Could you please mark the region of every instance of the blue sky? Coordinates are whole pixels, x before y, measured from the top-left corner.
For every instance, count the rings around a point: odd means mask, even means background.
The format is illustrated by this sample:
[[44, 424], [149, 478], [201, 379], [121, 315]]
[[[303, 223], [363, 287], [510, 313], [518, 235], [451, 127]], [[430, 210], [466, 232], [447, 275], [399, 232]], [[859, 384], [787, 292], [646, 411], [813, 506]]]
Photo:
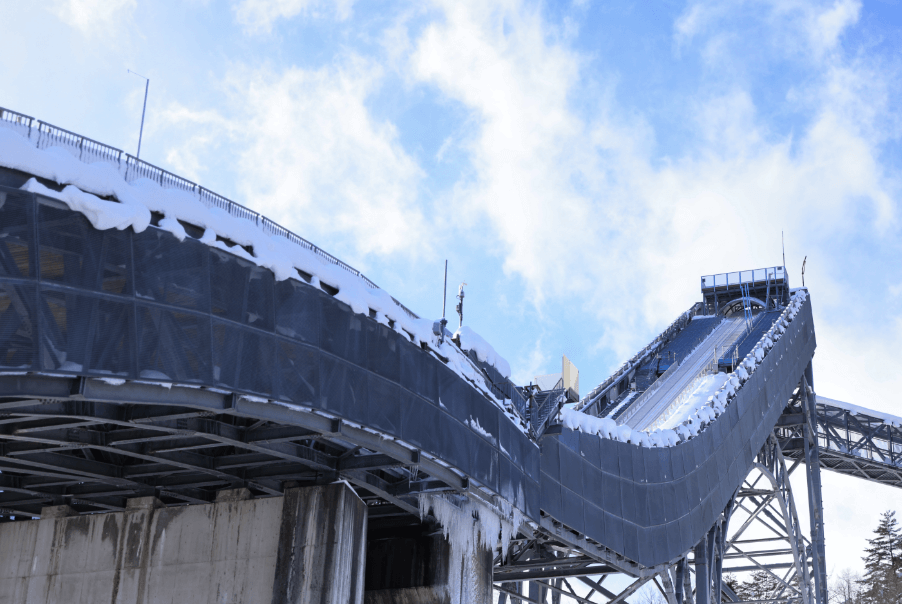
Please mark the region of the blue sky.
[[[799, 286], [802, 258], [809, 257], [805, 283], [811, 287], [819, 345], [815, 361], [815, 388], [826, 396], [902, 415], [897, 343], [902, 337], [900, 193], [902, 186], [902, 4], [897, 0], [812, 0], [609, 2], [433, 1], [391, 4], [349, 0], [234, 0], [228, 1], [51, 0], [6, 5], [0, 31], [0, 104], [132, 152], [136, 149], [144, 86], [129, 68], [151, 78], [142, 157], [268, 215], [360, 269], [421, 316], [440, 315], [443, 259], [449, 259], [449, 309], [458, 283], [467, 281], [466, 321], [511, 362], [517, 380], [557, 370], [563, 353], [580, 368], [583, 391], [589, 390], [699, 298], [699, 275], [782, 264], [781, 230], [791, 282]], [[894, 491], [828, 477], [828, 554], [838, 567], [852, 566], [877, 513], [902, 502]]]

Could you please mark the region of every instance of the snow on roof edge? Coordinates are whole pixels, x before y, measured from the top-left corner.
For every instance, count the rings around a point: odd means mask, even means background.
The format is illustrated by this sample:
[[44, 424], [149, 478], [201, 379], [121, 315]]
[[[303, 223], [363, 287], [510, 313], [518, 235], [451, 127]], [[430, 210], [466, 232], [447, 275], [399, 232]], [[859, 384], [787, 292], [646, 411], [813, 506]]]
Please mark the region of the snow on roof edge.
[[[254, 222], [233, 215], [218, 207], [208, 207], [194, 193], [179, 189], [168, 189], [145, 177], [128, 183], [113, 164], [103, 161], [86, 164], [60, 146], [40, 149], [14, 129], [0, 127], [0, 166], [17, 170], [64, 185], [62, 192], [54, 191], [32, 178], [21, 188], [64, 202], [70, 209], [83, 213], [97, 230], [133, 228], [138, 234], [150, 226], [152, 211], [164, 215], [158, 227], [173, 233], [181, 242], [187, 235], [179, 220], [205, 229], [201, 242], [239, 256], [273, 272], [277, 281], [298, 277], [298, 270], [314, 276], [313, 286], [323, 282], [339, 290], [333, 297], [350, 306], [353, 312], [369, 316], [370, 309], [376, 312], [376, 320], [386, 325], [392, 320], [396, 332], [403, 334], [419, 345], [424, 344], [447, 359], [447, 365], [499, 406], [504, 403], [495, 397], [481, 372], [457, 346], [446, 341], [440, 345], [432, 330], [432, 321], [412, 316], [384, 290], [370, 286], [364, 278], [328, 261], [311, 250], [282, 236], [267, 233]], [[217, 236], [239, 244], [229, 248]]]

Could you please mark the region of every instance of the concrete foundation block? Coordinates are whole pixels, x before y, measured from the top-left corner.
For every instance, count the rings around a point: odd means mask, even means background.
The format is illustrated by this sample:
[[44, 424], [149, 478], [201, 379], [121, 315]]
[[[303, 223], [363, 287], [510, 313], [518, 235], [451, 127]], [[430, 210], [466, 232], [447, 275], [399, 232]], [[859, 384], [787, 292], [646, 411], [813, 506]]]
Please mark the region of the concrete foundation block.
[[59, 518], [77, 515], [76, 511], [68, 505], [59, 505], [57, 506], [46, 506], [41, 509], [40, 517], [43, 519]]
[[331, 604], [362, 603], [364, 553], [366, 533], [366, 506], [346, 484], [291, 490], [286, 497], [251, 499], [240, 490], [227, 494], [218, 503], [166, 508], [154, 497], [130, 499], [124, 512], [71, 517], [66, 509], [53, 509], [40, 520], [0, 524], [0, 542], [13, 545], [0, 549], [0, 604], [162, 604], [327, 603]]
[[342, 482], [329, 485], [288, 490], [284, 497], [276, 573], [272, 604], [300, 604], [363, 603], [367, 512], [365, 504], [350, 487]]

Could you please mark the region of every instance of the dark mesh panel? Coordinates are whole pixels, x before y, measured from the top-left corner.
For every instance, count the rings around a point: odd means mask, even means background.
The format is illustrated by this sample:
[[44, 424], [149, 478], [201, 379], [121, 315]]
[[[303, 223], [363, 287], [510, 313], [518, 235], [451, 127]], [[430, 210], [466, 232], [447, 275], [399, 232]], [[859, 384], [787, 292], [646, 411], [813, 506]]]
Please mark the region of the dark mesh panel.
[[191, 382], [203, 381], [208, 382], [212, 379], [210, 337], [210, 320], [208, 316], [170, 310], [152, 306], [139, 305], [137, 310], [138, 320], [138, 368], [139, 376], [143, 378]]
[[353, 313], [348, 305], [330, 298], [323, 298], [321, 330], [321, 343], [323, 349], [360, 366], [366, 366], [366, 332], [363, 326], [363, 317]]
[[33, 209], [33, 198], [31, 194], [6, 191], [0, 191], [0, 276], [6, 276], [18, 278], [25, 278], [34, 276], [33, 261], [31, 255], [31, 251], [33, 235], [32, 225]]
[[321, 408], [345, 418], [365, 424], [366, 420], [368, 401], [367, 376], [366, 372], [352, 365], [333, 358], [327, 355], [321, 355]]
[[217, 383], [238, 389], [238, 377], [241, 331], [236, 325], [228, 322], [213, 320], [212, 327], [212, 338], [213, 378]]
[[498, 451], [492, 448], [489, 444], [482, 440], [477, 438], [469, 438], [468, 443], [470, 456], [469, 461], [471, 475], [484, 485], [496, 491], [498, 490]]
[[34, 313], [36, 296], [35, 286], [28, 284], [16, 284], [9, 282], [0, 282], [0, 366], [6, 368], [29, 369], [34, 367], [37, 354], [37, 335], [38, 331]]
[[433, 404], [438, 405], [438, 384], [437, 363], [416, 345], [402, 341], [399, 343], [401, 364], [400, 373], [400, 381], [403, 386], [420, 395]]
[[445, 413], [439, 412], [438, 424], [441, 428], [439, 436], [441, 444], [440, 450], [442, 459], [451, 464], [458, 467], [468, 474], [472, 474], [472, 468], [470, 464], [470, 455], [471, 435], [468, 429]]
[[321, 307], [320, 295], [310, 286], [293, 279], [289, 279], [275, 283], [275, 327], [278, 334], [315, 345], [319, 345], [320, 305]]
[[269, 331], [273, 329], [273, 274], [267, 269], [261, 268], [247, 261], [220, 250], [211, 250], [210, 256], [211, 284], [211, 310], [214, 315]]
[[368, 377], [369, 399], [367, 425], [391, 434], [400, 434], [401, 427], [400, 414], [400, 389], [396, 384], [380, 378], [370, 373]]
[[318, 407], [319, 377], [320, 372], [319, 361], [319, 353], [310, 347], [281, 340], [277, 344], [277, 358], [279, 370], [278, 374], [279, 384], [276, 390], [278, 397], [296, 404]]
[[412, 392], [423, 395], [423, 374], [424, 356], [421, 350], [402, 341], [399, 346], [400, 366], [400, 384]]
[[41, 369], [80, 373], [84, 372], [88, 364], [89, 344], [92, 340], [92, 329], [97, 318], [94, 314], [96, 299], [65, 291], [45, 289], [41, 291], [38, 303], [42, 338]]
[[440, 422], [445, 419], [436, 408], [428, 404], [424, 404], [422, 400], [406, 391], [401, 390], [401, 432], [403, 440], [435, 455], [441, 455], [443, 451], [442, 435], [439, 430]]
[[58, 202], [39, 198], [38, 209], [39, 257], [41, 279], [90, 290], [97, 290], [118, 294], [130, 294], [132, 290], [131, 283], [131, 269], [129, 232], [112, 229], [101, 231], [95, 229], [83, 215], [60, 206]]
[[247, 304], [243, 320], [247, 324], [261, 330], [272, 331], [274, 327], [274, 307], [273, 300], [274, 276], [271, 270], [254, 265], [249, 270], [249, 282], [247, 292]]
[[367, 320], [366, 324], [367, 334], [367, 367], [372, 371], [394, 382], [400, 382], [400, 368], [399, 335], [387, 326]]
[[[499, 412], [498, 407], [491, 402], [487, 400], [479, 393], [473, 389], [465, 386], [469, 402], [468, 408], [469, 412], [467, 417], [463, 418], [464, 422], [468, 424], [472, 430], [477, 433], [483, 438], [489, 441], [493, 446], [497, 446], [499, 435]], [[506, 417], [502, 421], [509, 422]]]
[[275, 339], [269, 334], [261, 333], [245, 329], [241, 329], [241, 346], [239, 354], [239, 373], [238, 388], [270, 397], [273, 392], [273, 372], [275, 368]]
[[162, 303], [205, 312], [209, 311], [209, 277], [207, 265], [209, 247], [190, 238], [180, 243], [171, 233], [149, 226], [144, 232], [134, 235], [135, 288], [137, 296]]
[[444, 367], [438, 367], [440, 406], [453, 417], [462, 422], [467, 420], [470, 413], [469, 406], [469, 395], [473, 388], [467, 384], [454, 372]]
[[131, 377], [136, 376], [134, 302], [103, 299], [98, 299], [94, 310], [95, 314], [92, 319], [91, 345], [89, 355], [90, 373], [104, 375], [111, 374], [122, 377]]

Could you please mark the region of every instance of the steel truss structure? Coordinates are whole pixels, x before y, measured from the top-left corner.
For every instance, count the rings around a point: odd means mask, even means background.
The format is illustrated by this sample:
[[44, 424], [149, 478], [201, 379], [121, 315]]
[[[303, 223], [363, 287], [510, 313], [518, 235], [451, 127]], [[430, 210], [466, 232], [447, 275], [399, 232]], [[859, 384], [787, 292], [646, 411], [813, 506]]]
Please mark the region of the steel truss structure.
[[[805, 457], [793, 460], [789, 468], [778, 436], [793, 421], [813, 423], [814, 395], [808, 384], [810, 367], [792, 397], [775, 433], [768, 438], [747, 476], [706, 536], [691, 550], [672, 563], [653, 568], [625, 567], [614, 561], [595, 558], [549, 538], [524, 540], [513, 543], [507, 559], [497, 558], [494, 577], [499, 604], [526, 602], [533, 604], [559, 603], [563, 597], [581, 604], [598, 603], [619, 604], [649, 582], [656, 587], [669, 604], [714, 604], [718, 602], [756, 604], [762, 600], [743, 600], [728, 584], [739, 573], [758, 572], [767, 582], [766, 601], [790, 604], [818, 604], [826, 602], [826, 578], [823, 543], [822, 505], [818, 458], [819, 446], [813, 430], [802, 423], [795, 427]], [[789, 476], [803, 463], [806, 467], [812, 540], [805, 535], [799, 521]], [[614, 589], [610, 580], [615, 575], [631, 577], [625, 588]]]
[[[516, 507], [526, 519], [509, 549], [495, 560], [494, 578], [499, 602], [623, 602], [651, 583], [670, 604], [712, 604], [740, 599], [724, 579], [732, 573], [759, 571], [775, 586], [766, 601], [827, 604], [820, 468], [902, 488], [902, 429], [878, 414], [815, 397], [810, 363], [816, 345], [811, 304], [804, 296], [796, 316], [718, 418], [677, 446], [649, 448], [557, 425], [558, 396], [529, 397], [471, 351], [462, 361], [485, 379], [487, 391], [450, 369], [447, 357], [401, 328], [379, 322], [376, 310], [358, 313], [335, 297], [340, 290], [299, 269], [297, 277], [277, 282], [270, 271], [227, 251], [206, 245], [204, 228], [186, 223], [183, 240], [160, 228], [158, 214], [146, 230], [96, 230], [83, 215], [56, 200], [19, 189], [32, 175], [0, 166], [0, 461], [0, 521], [37, 517], [44, 506], [65, 504], [82, 515], [125, 509], [129, 498], [153, 495], [167, 505], [208, 504], [224, 489], [247, 488], [256, 497], [281, 495], [287, 488], [348, 480], [368, 505], [370, 521], [385, 527], [420, 524], [419, 493], [448, 491], [477, 499], [498, 513]], [[191, 191], [205, 204], [249, 220], [376, 286], [357, 271], [267, 219], [191, 183], [93, 141], [0, 108], [0, 126], [22, 132], [36, 147], [63, 146], [80, 159], [112, 162], [126, 181], [148, 176], [164, 187]], [[701, 278], [709, 311], [752, 302], [764, 307], [790, 296], [783, 267]], [[641, 364], [706, 305], [700, 302], [583, 401], [583, 411], [596, 411], [620, 397]], [[800, 528], [789, 476], [803, 464], [806, 470], [810, 542]]]
[[[902, 489], [902, 427], [893, 424], [879, 414], [858, 408], [853, 409], [843, 408], [838, 402], [812, 395], [815, 400], [815, 411], [811, 428], [816, 431], [820, 454], [819, 467], [846, 475]], [[797, 401], [788, 412], [777, 432], [785, 455], [795, 460], [804, 460], [804, 450], [800, 418], [802, 407]]]

